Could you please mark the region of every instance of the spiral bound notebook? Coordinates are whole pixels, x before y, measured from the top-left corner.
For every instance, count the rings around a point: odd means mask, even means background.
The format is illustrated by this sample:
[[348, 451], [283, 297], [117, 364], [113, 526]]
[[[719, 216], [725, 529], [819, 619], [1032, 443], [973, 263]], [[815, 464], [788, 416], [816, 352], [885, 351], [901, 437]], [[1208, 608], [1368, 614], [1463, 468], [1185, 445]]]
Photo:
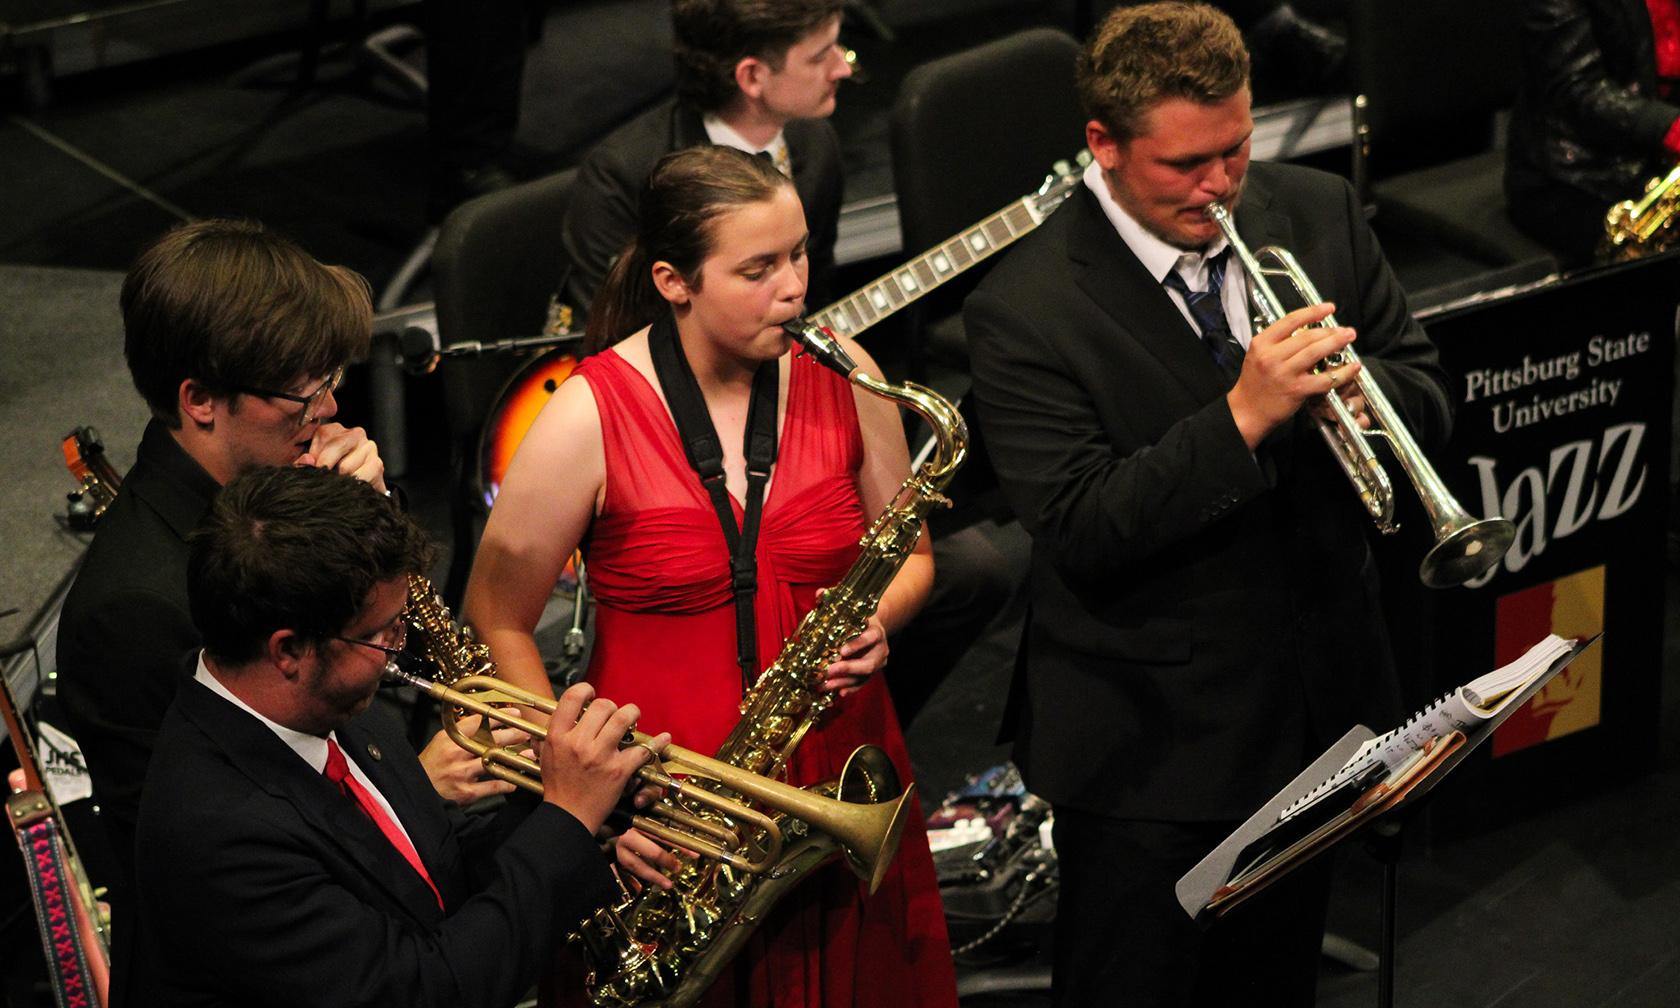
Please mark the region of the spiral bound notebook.
[[1308, 814], [1314, 807], [1340, 796], [1352, 799], [1408, 762], [1431, 739], [1442, 737], [1456, 729], [1467, 733], [1498, 714], [1533, 681], [1546, 674], [1553, 663], [1577, 644], [1576, 640], [1549, 635], [1518, 659], [1440, 697], [1392, 731], [1366, 741], [1350, 759], [1330, 777], [1284, 809], [1277, 817], [1280, 823]]
[[1390, 733], [1380, 736], [1358, 724], [1301, 772], [1179, 880], [1175, 891], [1186, 914], [1201, 922], [1216, 917], [1369, 824], [1425, 795], [1509, 716], [1600, 637], [1577, 641], [1548, 636], [1521, 658], [1443, 696]]

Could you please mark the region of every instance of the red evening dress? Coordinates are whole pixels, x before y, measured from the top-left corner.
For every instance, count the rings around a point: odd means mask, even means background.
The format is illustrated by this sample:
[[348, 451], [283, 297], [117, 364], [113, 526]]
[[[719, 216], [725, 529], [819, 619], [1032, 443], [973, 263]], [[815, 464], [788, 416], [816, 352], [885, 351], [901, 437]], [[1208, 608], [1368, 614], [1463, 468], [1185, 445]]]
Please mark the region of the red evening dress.
[[[670, 731], [678, 745], [713, 754], [738, 721], [743, 678], [735, 659], [735, 614], [728, 573], [728, 548], [713, 505], [688, 463], [672, 417], [648, 380], [610, 348], [586, 360], [576, 372], [589, 382], [601, 418], [607, 475], [602, 508], [583, 545], [597, 608], [596, 638], [588, 677], [602, 696], [639, 705], [644, 731]], [[839, 862], [823, 866], [780, 902], [702, 1002], [707, 1007], [840, 1008], [844, 1006], [956, 1006], [954, 969], [923, 818], [918, 808], [911, 813], [894, 866], [874, 895]], [[853, 562], [866, 522], [856, 484], [863, 451], [851, 388], [844, 380], [806, 357], [793, 359], [777, 460], [765, 499], [757, 548], [758, 586], [755, 609], [760, 665], [768, 666], [821, 589], [838, 582]], [[787, 776], [801, 787], [837, 778], [847, 756], [860, 744], [884, 747], [907, 783], [911, 765], [885, 684], [879, 676], [835, 704], [796, 749]], [[583, 1004], [581, 990], [549, 983], [553, 1003]]]

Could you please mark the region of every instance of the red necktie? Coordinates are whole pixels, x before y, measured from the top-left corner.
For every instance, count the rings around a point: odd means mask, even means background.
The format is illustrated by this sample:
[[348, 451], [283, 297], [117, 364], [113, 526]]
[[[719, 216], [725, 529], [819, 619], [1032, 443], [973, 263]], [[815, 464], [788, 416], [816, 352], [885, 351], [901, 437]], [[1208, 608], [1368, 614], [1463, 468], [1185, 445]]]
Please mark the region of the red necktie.
[[440, 908], [444, 908], [444, 903], [411, 842], [376, 799], [350, 774], [347, 760], [334, 740], [327, 739], [328, 757], [323, 772], [326, 778], [338, 787], [345, 796], [355, 801], [362, 812], [367, 815], [389, 841], [432, 890]]

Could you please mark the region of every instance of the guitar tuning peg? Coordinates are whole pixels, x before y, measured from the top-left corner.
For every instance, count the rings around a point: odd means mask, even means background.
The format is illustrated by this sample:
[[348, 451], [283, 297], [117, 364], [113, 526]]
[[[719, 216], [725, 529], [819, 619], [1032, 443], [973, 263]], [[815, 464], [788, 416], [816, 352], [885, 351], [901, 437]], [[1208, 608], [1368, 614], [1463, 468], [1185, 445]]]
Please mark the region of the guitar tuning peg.
[[1076, 157], [1076, 161], [1082, 168], [1088, 166], [1091, 162], [1093, 158], [1092, 152], [1088, 148], [1080, 151]]
[[1072, 169], [1071, 163], [1065, 159], [1060, 159], [1053, 163], [1052, 168], [1053, 173], [1057, 176], [1064, 176], [1070, 173]]

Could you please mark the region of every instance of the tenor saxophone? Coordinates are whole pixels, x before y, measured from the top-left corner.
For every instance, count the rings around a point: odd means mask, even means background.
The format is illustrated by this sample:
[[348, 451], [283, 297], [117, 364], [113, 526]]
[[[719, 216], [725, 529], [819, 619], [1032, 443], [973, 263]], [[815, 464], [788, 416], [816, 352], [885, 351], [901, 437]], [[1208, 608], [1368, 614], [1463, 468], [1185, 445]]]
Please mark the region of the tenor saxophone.
[[[906, 480], [887, 509], [873, 521], [861, 539], [859, 556], [840, 582], [825, 591], [742, 701], [740, 719], [715, 758], [764, 777], [781, 778], [796, 747], [834, 701], [834, 694], [818, 692], [825, 668], [834, 661], [842, 644], [864, 629], [890, 582], [911, 552], [932, 509], [949, 503], [943, 492], [967, 453], [966, 422], [949, 401], [922, 386], [889, 384], [859, 370], [831, 334], [800, 319], [784, 327], [813, 357], [869, 392], [910, 408], [932, 426], [936, 440], [934, 454]], [[585, 992], [596, 1007], [657, 1004], [673, 1008], [694, 1004], [740, 949], [769, 909], [813, 870], [838, 855], [875, 890], [890, 864], [896, 845], [862, 858], [853, 844], [786, 813], [775, 815], [786, 844], [771, 870], [752, 874], [711, 858], [687, 861], [672, 875], [673, 889], [646, 887], [588, 918], [573, 936], [588, 969]], [[877, 804], [901, 793], [895, 769], [881, 749], [866, 745], [852, 755], [839, 781], [813, 789], [848, 802]], [[698, 805], [680, 811], [705, 818], [715, 814]]]

